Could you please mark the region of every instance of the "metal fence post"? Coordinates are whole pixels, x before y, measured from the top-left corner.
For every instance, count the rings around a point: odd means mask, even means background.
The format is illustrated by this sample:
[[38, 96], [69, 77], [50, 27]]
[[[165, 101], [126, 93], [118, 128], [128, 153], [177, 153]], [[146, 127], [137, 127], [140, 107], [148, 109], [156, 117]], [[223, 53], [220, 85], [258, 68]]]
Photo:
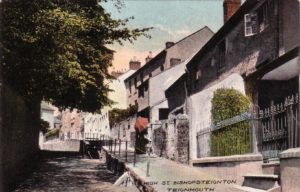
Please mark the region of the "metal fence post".
[[110, 150], [112, 154], [112, 150], [113, 146], [112, 148], [113, 142], [113, 140], [111, 138], [109, 142], [110, 144]]
[[115, 139], [114, 146], [114, 155], [116, 152], [116, 145], [117, 139]]
[[120, 158], [121, 150], [121, 140], [119, 138], [119, 156]]
[[133, 165], [135, 168], [136, 160], [136, 149], [134, 149], [134, 158]]
[[128, 141], [126, 139], [125, 146], [125, 162], [127, 162], [127, 149]]

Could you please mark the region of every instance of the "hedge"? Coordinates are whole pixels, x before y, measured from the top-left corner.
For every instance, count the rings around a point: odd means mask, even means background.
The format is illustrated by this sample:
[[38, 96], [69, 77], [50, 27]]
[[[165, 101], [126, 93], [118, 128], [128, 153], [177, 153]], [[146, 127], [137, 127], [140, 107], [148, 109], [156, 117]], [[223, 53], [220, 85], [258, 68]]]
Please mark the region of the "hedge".
[[[213, 131], [210, 139], [211, 151], [211, 156], [224, 156], [249, 153], [252, 151], [252, 132], [250, 122], [244, 121]], [[239, 115], [249, 110], [250, 104], [251, 103], [249, 98], [238, 91], [234, 89], [228, 89], [222, 88], [215, 91], [212, 101], [212, 108], [211, 110], [213, 123], [216, 124], [222, 121]]]

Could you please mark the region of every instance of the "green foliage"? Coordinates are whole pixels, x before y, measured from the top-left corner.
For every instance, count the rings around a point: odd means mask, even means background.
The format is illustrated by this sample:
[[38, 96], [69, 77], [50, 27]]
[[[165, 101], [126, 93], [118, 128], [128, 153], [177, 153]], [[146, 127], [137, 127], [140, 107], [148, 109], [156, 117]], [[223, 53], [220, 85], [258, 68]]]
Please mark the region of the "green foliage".
[[250, 122], [246, 121], [244, 121], [221, 129], [213, 132], [211, 136], [211, 155], [214, 156], [224, 156], [235, 155], [240, 154], [251, 153], [252, 149], [252, 134]]
[[48, 140], [48, 138], [54, 138], [52, 137], [58, 138], [59, 136], [59, 130], [57, 129], [53, 129], [49, 131], [45, 134], [45, 136]]
[[113, 103], [107, 98], [109, 89], [107, 83], [107, 79], [113, 78], [108, 74], [108, 67], [112, 66], [113, 51], [106, 47], [118, 41], [121, 45], [123, 41], [134, 41], [138, 37], [144, 34], [150, 28], [138, 29], [130, 29], [125, 26], [130, 19], [120, 20], [111, 18], [111, 15], [105, 11], [101, 5], [106, 0], [32, 0], [28, 1], [12, 0], [2, 0], [0, 7], [1, 16], [0, 21], [0, 33], [3, 37], [0, 43], [1, 51], [1, 65], [5, 80], [26, 98], [48, 101], [62, 109], [69, 108], [76, 108], [83, 111], [94, 112], [101, 109], [104, 106]]
[[49, 130], [50, 126], [48, 122], [42, 119], [40, 119], [40, 131], [44, 134], [46, 134]]
[[229, 89], [221, 88], [222, 89], [218, 89], [214, 92], [214, 96], [211, 102], [212, 102], [212, 111], [211, 109], [213, 123], [216, 124], [216, 123], [235, 116], [239, 115], [244, 112], [245, 112], [249, 109], [250, 105], [250, 99], [237, 90], [233, 89]]
[[[250, 122], [246, 121], [242, 122], [236, 123], [212, 132], [211, 137], [210, 143], [211, 147], [211, 156], [224, 156], [249, 153], [252, 151], [252, 131]], [[245, 96], [237, 90], [233, 89], [219, 89], [215, 91], [214, 96], [212, 100], [212, 115], [213, 123], [216, 124], [221, 121], [237, 116], [249, 110], [250, 104], [249, 98]]]
[[115, 108], [109, 111], [109, 117], [110, 127], [111, 127], [115, 124], [120, 122], [137, 113], [138, 108], [137, 105], [132, 105], [134, 106], [131, 106], [126, 109], [121, 109]]

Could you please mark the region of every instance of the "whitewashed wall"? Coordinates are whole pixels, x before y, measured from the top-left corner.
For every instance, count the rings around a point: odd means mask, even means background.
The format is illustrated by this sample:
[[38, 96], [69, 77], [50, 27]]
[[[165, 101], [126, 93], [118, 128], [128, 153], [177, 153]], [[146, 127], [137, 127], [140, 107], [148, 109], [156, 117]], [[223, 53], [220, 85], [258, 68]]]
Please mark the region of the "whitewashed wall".
[[[211, 101], [213, 97], [214, 91], [220, 88], [233, 88], [240, 91], [245, 94], [245, 87], [243, 78], [237, 74], [233, 74], [228, 77], [219, 83], [212, 86], [200, 92], [193, 95], [188, 98], [189, 115], [190, 123], [190, 156], [192, 160], [197, 158], [197, 132], [211, 126]], [[201, 142], [201, 151], [200, 156], [203, 157], [209, 156], [210, 152], [209, 142], [207, 140]]]
[[114, 100], [112, 101], [117, 102], [111, 107], [114, 108], [126, 109], [128, 106], [126, 86], [125, 85], [124, 80], [135, 72], [135, 70], [130, 70], [125, 73], [117, 78], [118, 79], [112, 80], [109, 84], [109, 88], [113, 91], [108, 94], [109, 99]]
[[84, 137], [87, 138], [100, 138], [100, 135], [110, 135], [110, 131], [108, 115], [108, 111], [107, 109], [103, 109], [101, 114], [97, 114], [87, 113], [84, 115]]

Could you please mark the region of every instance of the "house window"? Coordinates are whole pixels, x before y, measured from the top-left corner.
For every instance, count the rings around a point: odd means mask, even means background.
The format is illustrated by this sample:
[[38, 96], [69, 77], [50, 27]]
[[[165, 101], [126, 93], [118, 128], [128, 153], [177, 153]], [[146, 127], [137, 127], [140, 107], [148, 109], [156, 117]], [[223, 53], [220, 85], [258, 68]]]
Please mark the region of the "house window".
[[136, 89], [137, 87], [137, 78], [135, 76], [134, 81], [134, 85]]
[[202, 74], [202, 70], [199, 68], [196, 73], [196, 77], [195, 75], [196, 80], [199, 80], [201, 78]]
[[148, 91], [149, 85], [149, 81], [148, 81], [146, 82], [145, 83], [144, 87], [145, 89], [143, 90]]
[[138, 97], [144, 97], [144, 86], [140, 86], [138, 89]]
[[268, 26], [269, 22], [269, 1], [265, 2], [257, 11], [258, 19], [258, 26], [259, 32], [261, 32]]
[[131, 95], [132, 91], [132, 87], [130, 86], [132, 86], [131, 81], [130, 79], [129, 82], [129, 91]]
[[159, 111], [159, 120], [163, 120], [168, 119], [169, 109], [167, 108], [160, 108]]
[[170, 61], [170, 66], [172, 67], [176, 65], [180, 64], [181, 60], [182, 59], [175, 58], [171, 58]]
[[268, 26], [269, 22], [269, 13], [270, 1], [267, 1], [261, 5], [255, 12], [247, 14], [246, 13], [244, 17], [245, 29], [245, 36], [252, 36], [263, 31]]
[[141, 82], [143, 82], [143, 76], [144, 78], [143, 73], [144, 72], [141, 72], [140, 77]]
[[126, 136], [125, 124], [123, 127], [123, 137], [127, 137]]
[[244, 18], [245, 26], [245, 36], [252, 36], [256, 34], [257, 32], [257, 14], [255, 13], [251, 13], [249, 14], [245, 14]]

